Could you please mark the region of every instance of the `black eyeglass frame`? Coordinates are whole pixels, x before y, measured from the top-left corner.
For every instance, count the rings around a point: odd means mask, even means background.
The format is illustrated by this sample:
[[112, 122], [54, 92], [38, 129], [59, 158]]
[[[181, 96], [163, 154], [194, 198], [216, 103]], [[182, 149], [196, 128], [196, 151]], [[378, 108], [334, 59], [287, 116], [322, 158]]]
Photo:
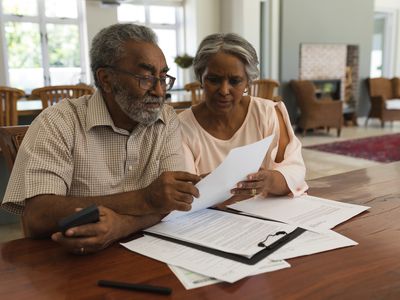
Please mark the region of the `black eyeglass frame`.
[[[133, 77], [139, 80], [139, 87], [144, 90], [153, 90], [158, 80], [160, 84], [164, 91], [169, 91], [173, 86], [175, 82], [176, 78], [167, 74], [165, 77], [158, 77], [151, 75], [138, 75], [111, 65], [105, 65], [107, 66], [102, 66], [99, 68], [108, 68], [120, 73], [128, 75]], [[151, 86], [147, 87], [150, 81], [148, 80], [152, 80], [152, 82]], [[170, 80], [169, 84], [166, 80]], [[163, 82], [164, 79], [164, 84]]]

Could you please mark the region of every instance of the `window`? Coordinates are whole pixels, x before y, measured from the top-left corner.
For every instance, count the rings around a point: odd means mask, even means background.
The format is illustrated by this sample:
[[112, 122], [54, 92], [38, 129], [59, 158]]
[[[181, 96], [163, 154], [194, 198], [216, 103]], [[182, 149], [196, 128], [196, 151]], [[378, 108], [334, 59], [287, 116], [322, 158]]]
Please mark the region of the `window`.
[[5, 60], [6, 85], [23, 89], [28, 93], [33, 89], [47, 85], [54, 85], [75, 84], [81, 82], [88, 82], [88, 76], [85, 58], [83, 31], [84, 0], [0, 0], [0, 32]]
[[157, 2], [152, 2], [152, 4], [134, 3], [124, 3], [118, 6], [118, 22], [131, 22], [147, 26], [153, 29], [157, 35], [160, 47], [164, 53], [168, 65], [170, 69], [169, 74], [177, 78], [177, 81], [174, 87], [183, 87], [183, 73], [174, 62], [175, 57], [179, 54], [183, 53], [183, 9], [182, 4], [176, 1], [167, 2], [163, 0], [162, 4]]

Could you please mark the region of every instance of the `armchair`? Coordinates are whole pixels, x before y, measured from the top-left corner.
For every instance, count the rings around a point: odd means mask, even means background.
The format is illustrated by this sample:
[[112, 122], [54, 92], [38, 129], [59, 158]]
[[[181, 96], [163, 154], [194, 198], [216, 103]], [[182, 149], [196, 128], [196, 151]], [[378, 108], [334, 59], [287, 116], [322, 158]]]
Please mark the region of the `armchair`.
[[295, 94], [298, 105], [299, 105], [301, 114], [297, 124], [303, 131], [303, 137], [306, 133], [307, 129], [323, 127], [329, 132], [330, 127], [337, 128], [337, 136], [339, 137], [341, 132], [341, 128], [343, 121], [343, 114], [342, 101], [338, 100], [318, 100], [315, 95], [316, 91], [313, 82], [306, 80], [291, 80], [290, 85]]
[[381, 126], [384, 127], [385, 121], [389, 121], [400, 120], [400, 78], [395, 78], [390, 79], [381, 77], [379, 78], [368, 78], [367, 80], [368, 90], [370, 98], [371, 104], [370, 110], [365, 123], [366, 127], [369, 119], [370, 118], [379, 118], [381, 122]]

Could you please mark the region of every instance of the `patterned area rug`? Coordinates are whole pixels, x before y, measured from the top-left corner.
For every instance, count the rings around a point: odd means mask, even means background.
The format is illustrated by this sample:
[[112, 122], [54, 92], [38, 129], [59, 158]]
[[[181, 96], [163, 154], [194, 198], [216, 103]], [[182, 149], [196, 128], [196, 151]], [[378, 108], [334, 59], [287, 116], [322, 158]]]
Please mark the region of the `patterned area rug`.
[[381, 136], [358, 139], [312, 146], [308, 146], [303, 148], [343, 155], [371, 160], [379, 162], [391, 162], [400, 160], [400, 133], [398, 134], [393, 134]]

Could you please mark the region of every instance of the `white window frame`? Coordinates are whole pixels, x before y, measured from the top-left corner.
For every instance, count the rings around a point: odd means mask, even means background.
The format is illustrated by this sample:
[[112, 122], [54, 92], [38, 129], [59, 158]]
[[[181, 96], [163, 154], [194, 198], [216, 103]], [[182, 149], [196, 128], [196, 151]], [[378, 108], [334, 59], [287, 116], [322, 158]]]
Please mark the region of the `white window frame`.
[[[186, 53], [184, 35], [184, 10], [183, 1], [179, 0], [161, 1], [160, 0], [146, 1], [132, 0], [123, 4], [128, 4], [139, 5], [144, 6], [145, 12], [145, 22], [134, 22], [137, 24], [143, 25], [153, 29], [163, 29], [174, 30], [176, 33], [176, 47], [178, 55]], [[150, 6], [158, 6], [175, 7], [175, 24], [168, 24], [150, 23]], [[178, 67], [177, 81], [178, 85], [183, 87], [184, 71]]]
[[87, 40], [85, 4], [85, 0], [77, 0], [77, 7], [78, 11], [76, 19], [68, 18], [47, 17], [45, 14], [45, 0], [35, 0], [38, 5], [38, 16], [25, 16], [4, 14], [3, 11], [2, 0], [0, 0], [0, 39], [3, 46], [2, 53], [3, 51], [3, 59], [4, 69], [0, 71], [4, 74], [6, 85], [10, 85], [9, 78], [8, 50], [5, 38], [4, 26], [6, 22], [26, 22], [35, 23], [39, 25], [41, 45], [43, 75], [45, 85], [51, 85], [50, 70], [48, 51], [47, 35], [46, 24], [50, 23], [53, 24], [69, 24], [78, 26], [80, 45], [80, 64], [81, 72], [80, 81], [87, 83], [89, 83], [90, 75], [88, 71]]

